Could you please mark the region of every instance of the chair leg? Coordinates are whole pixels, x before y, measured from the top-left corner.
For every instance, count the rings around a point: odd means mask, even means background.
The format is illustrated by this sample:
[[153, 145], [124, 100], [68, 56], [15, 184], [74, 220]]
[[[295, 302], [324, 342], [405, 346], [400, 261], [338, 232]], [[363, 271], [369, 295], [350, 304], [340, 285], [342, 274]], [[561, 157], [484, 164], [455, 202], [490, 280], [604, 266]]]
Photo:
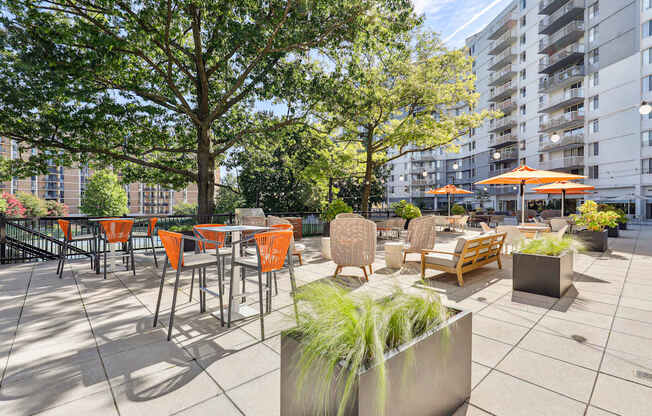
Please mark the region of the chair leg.
[[336, 278], [341, 269], [341, 267], [340, 266], [336, 266], [335, 273], [334, 271], [334, 276], [332, 277]]
[[166, 254], [164, 266], [161, 278], [158, 297], [157, 302], [154, 319], [153, 326], [155, 328], [157, 324], [160, 307], [162, 295], [162, 293], [164, 285], [164, 281], [166, 273], [168, 260]]
[[224, 307], [223, 296], [224, 292], [223, 275], [220, 271], [219, 267], [219, 255], [218, 257], [218, 283], [219, 291], [220, 313], [220, 318], [221, 326], [224, 326]]
[[406, 262], [406, 259], [407, 251], [404, 252], [403, 260], [403, 264], [407, 263]]
[[231, 324], [231, 316], [233, 297], [233, 289], [235, 274], [233, 264], [232, 264], [230, 276], [229, 294], [228, 301], [227, 325], [227, 328], [230, 328]]
[[457, 277], [460, 288], [461, 287], [465, 284], [464, 283], [462, 276], [462, 273], [460, 269], [457, 269], [456, 272]]
[[158, 265], [156, 253], [155, 246], [153, 238], [153, 236], [151, 236], [149, 237], [150, 241], [153, 255], [154, 258], [155, 268], [158, 268]]
[[368, 282], [369, 281], [366, 268], [363, 265], [361, 268], [363, 271], [365, 279]]
[[302, 265], [303, 265], [302, 256], [302, 254], [301, 253], [297, 254], [297, 255], [299, 259], [299, 264]]
[[192, 272], [191, 282], [190, 289], [189, 298], [189, 302], [193, 301], [192, 300], [193, 289], [194, 285], [195, 274], [195, 270], [193, 267]]
[[278, 287], [277, 272], [273, 272], [273, 276], [275, 291], [275, 295], [278, 295]]
[[262, 272], [260, 268], [258, 268], [258, 277], [259, 299], [259, 314], [261, 330], [261, 340], [265, 340], [264, 331], [264, 317], [263, 294], [263, 289]]
[[59, 272], [59, 278], [62, 279], [63, 272], [64, 270], [65, 262], [67, 251], [68, 244], [66, 240], [62, 248], [61, 263], [61, 264]]
[[497, 260], [498, 268], [501, 269], [502, 269], [502, 262], [500, 256], [500, 252], [498, 252], [497, 255]]
[[135, 261], [134, 256], [134, 252], [133, 241], [130, 237], [128, 245], [129, 248], [131, 261], [132, 269], [133, 276], [136, 276]]
[[174, 321], [174, 317], [176, 304], [176, 300], [177, 296], [180, 277], [181, 268], [177, 269], [175, 282], [174, 289], [172, 304], [170, 312], [170, 316], [169, 323], [167, 340], [170, 342], [172, 333]]
[[103, 244], [104, 258], [104, 278], [106, 281], [107, 275], [107, 249], [107, 243], [105, 239]]
[[369, 266], [369, 271], [370, 275], [373, 274], [373, 271], [371, 263]]

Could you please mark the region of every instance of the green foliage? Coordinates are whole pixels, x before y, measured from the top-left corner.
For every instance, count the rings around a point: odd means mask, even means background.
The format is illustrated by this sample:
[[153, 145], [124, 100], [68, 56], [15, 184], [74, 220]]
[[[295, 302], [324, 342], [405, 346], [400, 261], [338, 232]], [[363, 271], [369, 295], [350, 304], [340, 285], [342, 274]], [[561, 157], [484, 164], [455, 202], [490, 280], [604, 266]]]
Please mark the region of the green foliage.
[[122, 216], [129, 212], [127, 205], [127, 192], [119, 182], [117, 175], [109, 170], [99, 170], [92, 175], [89, 180], [81, 201], [80, 207], [80, 211], [90, 216]]
[[184, 232], [193, 231], [193, 224], [177, 224], [179, 225], [174, 225], [169, 227], [168, 230], [174, 232]]
[[327, 222], [334, 220], [337, 215], [341, 213], [349, 213], [353, 212], [353, 209], [341, 199], [335, 199], [329, 204], [327, 208], [322, 214], [322, 219]]
[[173, 206], [173, 214], [176, 215], [196, 215], [197, 213], [197, 204], [185, 202], [181, 202]]
[[550, 256], [557, 256], [568, 251], [578, 251], [583, 248], [582, 244], [569, 236], [561, 238], [554, 235], [544, 236], [536, 239], [532, 239], [522, 246], [519, 251], [526, 254], [534, 254]]
[[45, 201], [32, 194], [24, 192], [17, 192], [16, 197], [25, 209], [24, 215], [29, 218], [33, 218], [42, 217], [47, 215], [47, 207]]
[[228, 186], [219, 188], [216, 195], [216, 200], [215, 213], [231, 213], [235, 212], [235, 209], [246, 206], [246, 202], [241, 193], [234, 191], [238, 184], [236, 179], [232, 174], [228, 174], [222, 179], [221, 184]]
[[625, 213], [624, 210], [620, 209], [608, 204], [598, 204], [598, 211], [603, 212], [613, 212], [617, 214], [618, 216], [616, 220], [618, 224], [626, 224], [629, 220], [629, 219]]
[[[447, 319], [448, 312], [436, 294], [426, 291], [426, 296], [407, 294], [396, 288], [389, 298], [380, 301], [374, 300], [370, 295], [349, 296], [345, 290], [332, 284], [316, 283], [304, 287], [295, 295], [299, 306], [298, 325], [289, 333], [301, 342], [302, 348], [296, 370], [298, 374], [297, 395], [301, 396], [304, 385], [316, 386], [321, 395], [322, 409], [313, 409], [314, 414], [322, 414], [329, 398], [328, 393], [337, 366], [341, 365], [345, 370], [338, 380], [343, 389], [342, 400], [339, 405], [338, 415], [344, 414], [351, 397], [353, 384], [359, 371], [366, 367], [376, 366], [379, 375], [377, 380], [378, 392], [375, 403], [364, 403], [368, 406], [375, 406], [375, 414], [383, 415], [385, 407], [387, 381], [384, 356], [386, 352], [399, 347], [432, 329]], [[318, 377], [307, 380], [309, 369], [318, 367]]]
[[403, 211], [405, 208], [409, 203], [405, 200], [401, 200], [401, 201], [391, 204], [391, 208], [394, 212], [395, 215], [399, 217], [403, 217]]
[[47, 215], [53, 217], [59, 217], [68, 215], [68, 206], [65, 204], [55, 200], [47, 200], [46, 203], [47, 211]]
[[458, 204], [454, 204], [451, 208], [451, 213], [454, 215], [464, 215], [467, 213], [466, 209], [462, 206]]
[[5, 198], [0, 198], [0, 214], [5, 215], [6, 212], [8, 207], [8, 204]]
[[594, 201], [589, 200], [583, 203], [579, 208], [580, 215], [574, 214], [571, 215], [571, 219], [579, 226], [583, 226], [592, 231], [603, 231], [607, 227], [617, 227], [617, 222], [618, 214], [612, 210], [606, 211], [598, 211], [598, 204]]
[[[364, 191], [364, 179], [359, 175], [349, 175], [337, 181], [336, 184], [338, 189], [337, 196], [345, 201], [352, 206], [354, 210], [362, 210], [362, 198]], [[372, 173], [369, 200], [368, 198], [370, 208], [375, 204], [383, 203], [386, 199], [386, 188], [385, 183], [389, 175], [389, 169], [385, 166], [375, 166]]]
[[5, 192], [1, 195], [6, 205], [6, 207], [3, 214], [11, 218], [22, 218], [26, 211], [22, 204], [14, 195]]
[[409, 203], [405, 199], [400, 201], [392, 204], [391, 207], [396, 215], [407, 220], [419, 217], [421, 216], [421, 212], [419, 208], [414, 205]]

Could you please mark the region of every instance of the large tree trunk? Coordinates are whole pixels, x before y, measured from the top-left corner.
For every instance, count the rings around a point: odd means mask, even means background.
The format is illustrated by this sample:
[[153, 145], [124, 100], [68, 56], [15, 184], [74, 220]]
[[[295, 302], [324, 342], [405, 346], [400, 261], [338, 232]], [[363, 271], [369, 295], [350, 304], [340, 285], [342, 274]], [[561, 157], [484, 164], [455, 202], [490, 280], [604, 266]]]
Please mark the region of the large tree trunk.
[[371, 182], [373, 170], [373, 159], [372, 144], [373, 134], [372, 130], [368, 130], [369, 134], [368, 132], [366, 139], [366, 155], [365, 172], [363, 186], [362, 205], [362, 211], [365, 212], [369, 210], [369, 201], [371, 189]]
[[198, 192], [198, 214], [200, 222], [206, 222], [210, 221], [211, 216], [214, 212], [215, 206], [214, 194], [215, 188], [215, 159], [212, 153], [209, 131], [207, 127], [199, 126], [197, 131], [198, 137], [198, 176], [197, 180]]

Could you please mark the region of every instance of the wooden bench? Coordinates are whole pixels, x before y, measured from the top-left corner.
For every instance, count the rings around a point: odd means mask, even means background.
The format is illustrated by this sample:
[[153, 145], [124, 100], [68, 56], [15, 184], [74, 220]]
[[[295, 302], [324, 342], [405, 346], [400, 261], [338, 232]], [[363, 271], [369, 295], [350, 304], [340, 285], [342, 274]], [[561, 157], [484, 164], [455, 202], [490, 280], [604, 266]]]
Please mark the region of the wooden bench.
[[476, 269], [493, 262], [497, 262], [499, 269], [503, 268], [500, 257], [506, 234], [504, 233], [500, 233], [469, 239], [460, 238], [457, 242], [454, 252], [448, 252], [436, 250], [422, 250], [421, 255], [421, 271], [422, 279], [425, 279], [425, 273], [426, 269], [434, 269], [457, 275], [459, 285], [463, 287], [463, 274]]

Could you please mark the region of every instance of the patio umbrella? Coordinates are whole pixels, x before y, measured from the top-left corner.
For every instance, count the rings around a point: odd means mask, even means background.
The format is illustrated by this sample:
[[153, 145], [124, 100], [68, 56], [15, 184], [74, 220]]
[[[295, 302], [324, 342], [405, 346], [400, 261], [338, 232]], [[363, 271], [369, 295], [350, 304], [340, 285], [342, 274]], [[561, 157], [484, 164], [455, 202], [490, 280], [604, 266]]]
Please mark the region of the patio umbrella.
[[451, 203], [450, 198], [450, 194], [473, 194], [473, 192], [458, 188], [454, 185], [449, 184], [443, 187], [427, 191], [428, 194], [442, 195], [446, 194], [448, 197], [448, 216], [450, 216]]
[[561, 214], [564, 218], [564, 212], [565, 198], [567, 194], [586, 194], [588, 190], [593, 190], [596, 188], [594, 186], [566, 181], [561, 181], [534, 188], [534, 192], [549, 194], [562, 194], [561, 203]]
[[476, 182], [476, 184], [518, 184], [520, 187], [520, 194], [522, 202], [521, 207], [521, 222], [525, 222], [525, 184], [547, 184], [566, 180], [583, 179], [587, 176], [576, 175], [564, 172], [538, 170], [524, 165], [516, 168], [509, 172], [491, 178]]

